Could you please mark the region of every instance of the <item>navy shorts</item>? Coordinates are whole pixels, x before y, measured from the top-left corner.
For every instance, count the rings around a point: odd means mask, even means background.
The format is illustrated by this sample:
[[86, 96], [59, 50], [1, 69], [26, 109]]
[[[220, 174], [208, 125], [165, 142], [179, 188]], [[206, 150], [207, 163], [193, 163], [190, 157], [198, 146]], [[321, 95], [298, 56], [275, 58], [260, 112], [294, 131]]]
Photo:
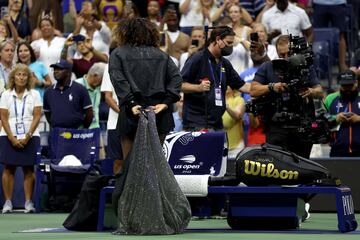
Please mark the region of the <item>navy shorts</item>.
[[339, 28], [340, 32], [345, 32], [347, 28], [346, 27], [346, 23], [345, 16], [347, 15], [346, 4], [334, 5], [327, 5], [313, 4], [313, 8], [314, 10], [313, 14], [314, 28], [324, 28], [329, 27], [329, 23], [331, 23], [331, 27]]
[[107, 154], [107, 158], [109, 158], [113, 160], [122, 160], [123, 158], [123, 156], [121, 144], [121, 138], [118, 131], [114, 129], [115, 130], [108, 130], [108, 135]]

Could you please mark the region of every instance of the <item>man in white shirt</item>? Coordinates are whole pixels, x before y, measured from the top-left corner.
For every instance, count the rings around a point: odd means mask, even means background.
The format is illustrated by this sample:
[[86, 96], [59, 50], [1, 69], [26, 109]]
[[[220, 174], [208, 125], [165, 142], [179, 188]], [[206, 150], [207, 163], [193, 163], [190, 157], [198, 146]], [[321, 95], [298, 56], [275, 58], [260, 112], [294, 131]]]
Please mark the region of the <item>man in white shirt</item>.
[[[265, 26], [270, 35], [274, 32], [278, 31], [278, 35], [288, 35], [292, 34], [294, 36], [305, 36], [308, 42], [313, 42], [313, 31], [312, 26], [310, 20], [305, 11], [301, 8], [295, 5], [288, 2], [288, 0], [275, 0], [276, 4], [268, 10], [263, 13], [262, 22]], [[275, 43], [276, 39], [273, 40]]]
[[100, 90], [105, 94], [105, 100], [109, 107], [109, 112], [107, 124], [108, 138], [107, 153], [107, 157], [114, 161], [113, 170], [114, 175], [119, 172], [123, 163], [122, 149], [121, 146], [120, 136], [116, 129], [118, 118], [118, 114], [120, 111], [118, 104], [118, 99], [116, 93], [112, 84], [110, 78], [108, 71], [108, 64], [104, 71], [102, 82]]

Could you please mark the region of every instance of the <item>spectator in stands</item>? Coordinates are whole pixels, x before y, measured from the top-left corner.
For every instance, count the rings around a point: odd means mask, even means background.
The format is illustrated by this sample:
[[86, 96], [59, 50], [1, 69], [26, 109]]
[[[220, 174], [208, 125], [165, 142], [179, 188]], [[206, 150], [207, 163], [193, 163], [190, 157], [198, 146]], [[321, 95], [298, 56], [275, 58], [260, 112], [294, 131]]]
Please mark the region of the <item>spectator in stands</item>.
[[[17, 43], [18, 39], [18, 34], [17, 30], [12, 21], [9, 15], [5, 15], [0, 21], [0, 42], [1, 42], [8, 39], [11, 39], [15, 42], [13, 43]], [[10, 29], [10, 33], [9, 31]]]
[[[110, 44], [111, 38], [111, 32], [108, 26], [103, 21], [99, 21], [96, 14], [94, 14], [92, 9], [91, 14], [83, 9], [76, 18], [76, 22], [75, 29], [72, 35], [74, 36], [80, 34], [89, 38], [92, 40], [92, 45], [95, 49], [104, 54], [108, 55], [109, 51]], [[80, 54], [75, 54], [74, 58], [81, 58]]]
[[52, 85], [52, 83], [49, 75], [47, 69], [44, 64], [36, 59], [35, 53], [30, 44], [26, 42], [22, 42], [18, 45], [17, 50], [17, 54], [18, 62], [26, 65], [30, 68], [33, 73], [34, 83], [35, 88], [40, 94], [42, 100], [43, 98], [44, 92], [46, 88]]
[[243, 116], [245, 112], [245, 101], [237, 90], [233, 90], [229, 87], [227, 87], [226, 96], [225, 94], [226, 100], [226, 110], [222, 116], [222, 120], [224, 128], [226, 131], [228, 139], [228, 146], [229, 150], [228, 154], [228, 158], [234, 160], [236, 156], [244, 147], [244, 141], [243, 120]]
[[[208, 25], [220, 17], [221, 9], [217, 8], [214, 0], [200, 0], [196, 1], [190, 0], [180, 0], [179, 10], [181, 14], [180, 25], [180, 30], [186, 34], [190, 35], [193, 26], [201, 26]], [[219, 13], [219, 15], [216, 14]]]
[[[228, 0], [229, 4], [226, 4], [226, 8], [224, 11], [223, 16], [228, 16], [229, 14], [229, 8], [234, 5], [236, 5], [242, 8], [243, 22], [244, 25], [251, 26], [253, 23], [255, 18], [258, 14], [258, 11], [262, 9], [265, 1], [263, 0], [242, 0], [240, 3], [240, 0]], [[227, 2], [223, 0], [219, 0], [217, 6], [218, 4], [219, 8], [223, 6]], [[257, 9], [256, 12], [255, 11], [254, 13], [255, 9]], [[256, 3], [253, 2], [255, 1]]]
[[107, 157], [114, 161], [113, 167], [113, 171], [114, 175], [119, 172], [123, 164], [123, 157], [121, 145], [121, 137], [119, 133], [116, 129], [118, 119], [118, 115], [120, 111], [118, 99], [114, 88], [111, 82], [108, 70], [108, 66], [107, 64], [105, 68], [101, 86], [101, 92], [105, 94], [105, 100], [109, 107], [110, 107], [109, 112], [107, 124], [107, 138], [108, 136], [107, 143], [108, 141], [107, 148]]
[[306, 13], [303, 9], [292, 4], [287, 1], [289, 0], [276, 0], [276, 4], [264, 13], [262, 17], [262, 22], [266, 28], [269, 34], [273, 36], [283, 34], [291, 34], [294, 36], [305, 36], [308, 42], [313, 43], [313, 31], [311, 23], [309, 18]]
[[24, 39], [29, 38], [31, 34], [30, 24], [25, 14], [25, 9], [23, 8], [24, 4], [24, 0], [9, 0], [8, 8], [9, 10], [9, 16], [10, 16], [13, 23], [17, 30], [19, 37], [23, 38]]
[[[265, 143], [265, 136], [263, 132], [264, 128], [261, 118], [250, 113], [244, 113], [244, 139], [246, 146], [256, 144], [261, 144]], [[251, 84], [257, 71], [261, 64], [268, 60], [267, 58], [255, 53], [252, 53], [251, 56], [253, 63], [253, 67], [246, 69], [244, 72], [240, 73], [240, 77], [247, 83]], [[244, 98], [245, 102], [250, 102], [251, 98], [250, 94], [242, 93], [242, 97]], [[254, 26], [254, 30], [257, 28]], [[259, 37], [260, 40], [260, 34]]]
[[[349, 68], [346, 63], [346, 40], [345, 36], [347, 28], [346, 21], [347, 12], [346, 5], [346, 0], [313, 0], [313, 12], [314, 28], [324, 28], [328, 27], [331, 22], [331, 26], [339, 29], [340, 33], [339, 48], [339, 65], [340, 71], [344, 71]], [[352, 29], [349, 30], [352, 31]]]
[[15, 45], [11, 40], [7, 40], [0, 43], [0, 81], [2, 82], [2, 86], [6, 88], [8, 81], [8, 77], [10, 72], [13, 68], [14, 67], [13, 62], [15, 47]]
[[239, 89], [243, 92], [249, 92], [249, 84], [245, 84], [241, 79], [228, 60], [223, 57], [232, 54], [235, 32], [229, 27], [222, 27], [220, 28], [215, 28], [211, 33], [208, 47], [196, 53], [186, 62], [184, 67], [181, 72], [183, 77], [182, 90], [184, 94], [183, 121], [184, 129], [191, 131], [205, 129], [219, 130], [223, 129], [222, 116], [226, 109], [225, 93], [228, 85], [233, 89]]
[[[73, 35], [68, 38], [65, 42], [64, 47], [61, 53], [61, 59], [67, 60], [73, 66], [72, 70], [77, 78], [80, 78], [87, 74], [89, 70], [94, 63], [99, 62], [108, 62], [108, 55], [101, 52], [97, 50], [92, 46], [92, 42], [90, 38], [80, 34], [78, 35]], [[75, 43], [77, 51], [82, 58], [77, 59], [67, 57], [68, 53], [68, 48], [73, 45]]]
[[156, 0], [150, 0], [148, 3], [147, 9], [148, 17], [149, 20], [154, 23], [158, 26], [160, 25], [161, 18], [160, 11], [160, 5], [158, 1]]
[[265, 4], [261, 11], [260, 11], [255, 19], [255, 22], [260, 23], [262, 22], [262, 17], [264, 13], [265, 12], [275, 5], [275, 0], [266, 0], [265, 3]]
[[184, 93], [180, 92], [180, 100], [175, 103], [175, 105], [173, 115], [175, 127], [174, 127], [173, 131], [178, 132], [183, 130], [182, 118], [183, 104], [183, 94]]
[[336, 120], [339, 125], [335, 132], [332, 135], [330, 157], [360, 157], [360, 107], [360, 96], [358, 86], [358, 82], [356, 81], [355, 74], [351, 71], [347, 71], [339, 74], [338, 78], [340, 86], [340, 91], [328, 95], [325, 100], [325, 105], [329, 112]]
[[252, 30], [250, 27], [243, 25], [242, 20], [242, 8], [237, 5], [232, 5], [229, 9], [229, 15], [231, 19], [231, 26], [236, 34], [234, 44], [234, 49], [232, 54], [226, 57], [231, 63], [234, 68], [238, 74], [243, 71], [247, 68], [252, 66], [252, 62], [250, 56], [250, 48], [249, 35]]
[[93, 3], [94, 8], [97, 12], [101, 21], [105, 22], [110, 29], [113, 29], [119, 21], [123, 13], [124, 3], [126, 1], [120, 0], [109, 1], [105, 0], [94, 0]]
[[8, 90], [3, 93], [0, 102], [0, 114], [3, 126], [0, 133], [0, 162], [5, 165], [2, 176], [2, 186], [4, 193], [5, 203], [3, 207], [2, 213], [7, 213], [12, 212], [13, 208], [11, 201], [14, 187], [15, 174], [17, 166], [21, 166], [24, 174], [25, 214], [36, 211], [32, 202], [32, 197], [34, 182], [34, 165], [36, 161], [37, 151], [40, 146], [40, 140], [39, 133], [37, 129], [40, 119], [42, 106], [42, 102], [39, 93], [32, 89], [33, 81], [31, 70], [25, 64], [19, 64], [10, 72], [9, 79]]
[[193, 54], [197, 52], [204, 47], [205, 43], [205, 36], [203, 27], [195, 27], [192, 29], [191, 36], [191, 44], [188, 49], [187, 52], [182, 53], [180, 57], [179, 65], [179, 69], [182, 70], [183, 67], [188, 58], [190, 58]]
[[88, 128], [92, 122], [94, 117], [93, 112], [92, 103], [86, 88], [80, 84], [71, 80], [71, 64], [65, 60], [61, 60], [54, 64], [50, 65], [50, 67], [54, 68], [54, 75], [57, 82], [56, 84], [46, 90], [44, 96], [44, 112], [47, 120], [51, 127], [68, 128], [77, 129], [82, 127], [84, 128]]
[[101, 21], [104, 21], [110, 29], [113, 29], [119, 21], [123, 12], [124, 4], [125, 1], [121, 0], [110, 1], [102, 0], [94, 0], [93, 3], [94, 8], [97, 12]]
[[[42, 32], [39, 26], [42, 19], [47, 18], [51, 20], [52, 22], [54, 19], [54, 18], [51, 11], [46, 11], [48, 10], [44, 11], [38, 16], [38, 21], [37, 27], [32, 32], [31, 37], [31, 41], [34, 41], [42, 38]], [[60, 37], [64, 36], [63, 35], [62, 32], [57, 29], [54, 28], [54, 35]]]
[[50, 13], [51, 11], [52, 20], [54, 24], [54, 28], [57, 29], [62, 32], [63, 30], [63, 18], [61, 8], [61, 2], [57, 0], [32, 0], [32, 5], [28, 4], [29, 10], [29, 21], [31, 28], [31, 30], [33, 30], [38, 26], [38, 22], [37, 21], [39, 16], [44, 12]]
[[266, 29], [264, 25], [260, 23], [254, 23], [253, 26], [253, 32], [256, 32], [261, 43], [264, 44], [267, 56], [268, 56], [270, 60], [272, 60], [278, 58], [278, 57], [275, 45], [272, 44], [268, 42], [268, 35]]
[[55, 30], [53, 21], [47, 16], [39, 21], [39, 26], [42, 33], [42, 38], [32, 42], [31, 45], [34, 49], [39, 49], [39, 60], [42, 61], [47, 68], [52, 83], [55, 83], [54, 75], [53, 70], [50, 66], [51, 64], [60, 60], [60, 56], [66, 39], [62, 37], [55, 36]]
[[89, 94], [92, 103], [93, 113], [93, 120], [89, 128], [91, 129], [94, 128], [98, 128], [100, 127], [99, 122], [99, 110], [100, 100], [101, 96], [100, 87], [104, 72], [105, 67], [106, 63], [96, 63], [91, 66], [91, 67], [86, 75], [85, 75], [81, 78], [77, 79], [76, 82], [77, 82], [84, 86], [87, 90]]
[[125, 2], [127, 3], [126, 4], [123, 10], [123, 15], [121, 16], [125, 18], [127, 17], [129, 18], [140, 17], [140, 14], [138, 6], [129, 0]]
[[[136, 130], [140, 108], [152, 108], [156, 115], [156, 122], [160, 140], [163, 144], [166, 134], [174, 128], [174, 123], [172, 115], [172, 104], [179, 100], [179, 93], [182, 80], [178, 69], [170, 58], [158, 48], [159, 44], [159, 34], [156, 26], [146, 19], [136, 18], [122, 19], [118, 26], [117, 34], [120, 46], [113, 51], [110, 58], [109, 69], [110, 77], [120, 102], [120, 110], [117, 129], [121, 136], [121, 142], [124, 158], [125, 160], [132, 146]], [[136, 68], [136, 71], [131, 70]]]
[[165, 14], [163, 20], [167, 25], [166, 37], [165, 42], [165, 52], [169, 54], [172, 58], [173, 57], [179, 62], [181, 54], [187, 51], [191, 43], [191, 39], [188, 35], [184, 33], [179, 31], [178, 20], [178, 18], [176, 14], [176, 11], [172, 9], [168, 9]]
[[77, 14], [77, 12], [80, 12], [81, 10], [82, 5], [85, 0], [63, 0], [62, 3], [63, 22], [64, 26], [64, 32], [67, 33], [73, 32], [74, 28], [75, 28], [75, 21]]

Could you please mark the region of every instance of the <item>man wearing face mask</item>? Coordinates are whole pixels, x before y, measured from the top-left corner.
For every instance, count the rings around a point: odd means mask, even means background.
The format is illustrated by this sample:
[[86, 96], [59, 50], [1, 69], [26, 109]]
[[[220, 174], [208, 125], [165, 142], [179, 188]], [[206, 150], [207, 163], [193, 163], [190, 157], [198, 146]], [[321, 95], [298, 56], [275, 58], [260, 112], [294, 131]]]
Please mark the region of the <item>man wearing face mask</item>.
[[223, 26], [213, 29], [210, 35], [209, 43], [207, 47], [191, 56], [185, 64], [181, 72], [183, 78], [182, 89], [184, 93], [183, 112], [183, 123], [184, 129], [189, 131], [210, 130], [223, 130], [222, 116], [226, 109], [225, 94], [228, 85], [233, 89], [238, 89], [243, 92], [249, 93], [250, 85], [241, 80], [238, 74], [228, 60], [223, 57], [232, 54], [235, 33], [232, 28]]
[[355, 75], [351, 70], [338, 74], [338, 79], [340, 86], [340, 90], [327, 96], [325, 100], [325, 105], [329, 112], [336, 120], [339, 125], [332, 136], [330, 157], [360, 157], [360, 98], [358, 86], [358, 82], [356, 80]]

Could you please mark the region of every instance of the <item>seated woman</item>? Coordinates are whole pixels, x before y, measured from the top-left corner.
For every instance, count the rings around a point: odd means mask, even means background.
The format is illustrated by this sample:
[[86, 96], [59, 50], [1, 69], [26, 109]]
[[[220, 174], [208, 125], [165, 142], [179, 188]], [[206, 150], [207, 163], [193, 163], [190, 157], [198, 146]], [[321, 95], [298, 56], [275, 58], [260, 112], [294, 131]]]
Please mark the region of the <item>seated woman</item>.
[[226, 112], [223, 114], [222, 119], [224, 127], [227, 133], [228, 139], [229, 148], [228, 157], [229, 159], [234, 160], [236, 156], [244, 147], [243, 119], [243, 116], [245, 112], [245, 101], [241, 96], [239, 91], [233, 90], [228, 86], [226, 93]]
[[9, 76], [8, 89], [2, 95], [0, 101], [0, 115], [3, 126], [0, 132], [0, 163], [4, 164], [4, 168], [2, 176], [2, 186], [4, 193], [5, 203], [1, 213], [7, 213], [12, 212], [13, 207], [11, 202], [14, 186], [15, 171], [18, 166], [22, 167], [24, 175], [25, 209], [25, 213], [35, 212], [35, 209], [32, 200], [32, 196], [34, 184], [34, 166], [37, 154], [36, 153], [40, 145], [40, 140], [39, 133], [37, 129], [42, 111], [42, 102], [39, 93], [33, 89], [33, 75], [30, 69], [25, 64], [18, 64], [11, 72]]

